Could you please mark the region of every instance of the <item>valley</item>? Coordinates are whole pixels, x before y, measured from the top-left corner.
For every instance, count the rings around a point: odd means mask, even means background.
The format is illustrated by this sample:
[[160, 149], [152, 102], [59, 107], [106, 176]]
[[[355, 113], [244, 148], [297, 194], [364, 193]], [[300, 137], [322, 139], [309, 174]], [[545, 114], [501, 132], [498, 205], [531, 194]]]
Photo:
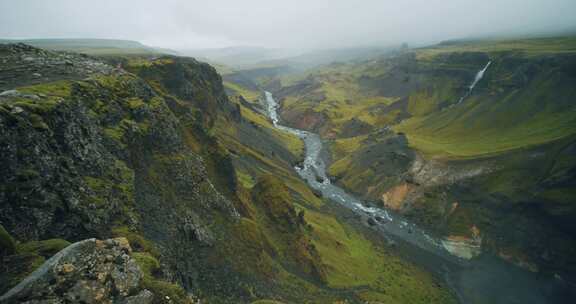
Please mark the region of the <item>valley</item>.
[[[271, 93], [266, 92], [265, 96], [270, 117], [276, 128], [296, 135], [304, 141], [306, 154], [303, 164], [294, 168], [299, 174], [314, 189], [321, 192], [323, 197], [352, 210], [368, 226], [377, 231], [391, 244], [401, 243], [399, 251], [403, 253], [404, 258], [414, 261], [444, 279], [456, 295], [461, 303], [562, 303], [568, 300], [565, 292], [566, 286], [554, 278], [537, 276], [510, 263], [506, 263], [489, 253], [483, 254], [481, 258], [466, 261], [480, 254], [480, 244], [470, 254], [459, 256], [458, 250], [447, 245], [447, 240], [437, 240], [401, 216], [386, 209], [370, 206], [331, 183], [327, 176], [324, 161], [321, 157], [322, 141], [316, 134], [279, 125], [276, 111], [278, 106]], [[483, 292], [495, 285], [501, 287], [488, 294]], [[459, 241], [456, 247], [464, 247]]]
[[232, 66], [234, 56], [210, 64], [130, 41], [90, 40], [55, 40], [0, 44], [0, 239], [0, 301], [13, 304], [28, 301], [86, 301], [97, 298], [114, 303], [566, 303], [575, 296], [576, 255], [574, 190], [576, 177], [576, 38], [571, 37], [451, 41], [429, 46], [315, 52], [250, 64], [253, 56], [240, 56], [242, 65]]
[[[313, 159], [321, 154], [328, 165], [327, 173], [321, 168], [308, 176], [309, 183], [318, 187], [334, 182], [359, 198], [328, 194], [335, 201], [369, 202], [366, 208], [388, 208], [427, 230], [452, 254], [470, 260], [471, 265], [478, 261], [494, 265], [522, 268], [518, 272], [546, 273], [561, 280], [551, 283], [570, 289], [573, 271], [565, 268], [573, 262], [557, 260], [570, 257], [574, 245], [553, 246], [550, 241], [573, 244], [572, 231], [563, 220], [572, 217], [573, 198], [567, 190], [573, 178], [573, 164], [570, 153], [574, 138], [574, 111], [570, 103], [574, 79], [571, 72], [575, 53], [573, 38], [549, 38], [512, 41], [474, 41], [452, 42], [408, 52], [389, 54], [381, 59], [357, 63], [336, 63], [320, 67], [301, 76], [289, 75], [279, 79], [283, 86], [271, 88], [279, 98], [280, 119], [292, 127], [319, 133], [322, 139], [310, 135], [305, 141], [315, 141], [308, 149], [319, 150], [323, 143], [329, 147], [323, 153], [315, 152]], [[565, 197], [543, 198], [549, 192], [564, 193]], [[533, 282], [525, 284], [531, 291], [536, 286], [552, 286]], [[548, 88], [540, 74], [544, 74], [554, 88]], [[299, 170], [314, 163], [306, 159]], [[548, 162], [561, 159], [562, 165]], [[557, 182], [546, 182], [553, 175]], [[538, 206], [538, 200], [548, 207]], [[557, 212], [549, 212], [555, 205]]]

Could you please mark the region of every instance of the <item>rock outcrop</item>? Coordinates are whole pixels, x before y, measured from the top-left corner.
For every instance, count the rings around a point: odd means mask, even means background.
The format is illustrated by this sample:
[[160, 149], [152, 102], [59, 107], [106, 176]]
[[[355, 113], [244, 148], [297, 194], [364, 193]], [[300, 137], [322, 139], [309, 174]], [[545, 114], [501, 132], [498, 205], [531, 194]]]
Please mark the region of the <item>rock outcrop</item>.
[[482, 250], [482, 238], [480, 232], [476, 226], [472, 226], [472, 227], [468, 236], [451, 235], [442, 240], [442, 244], [447, 251], [456, 256], [465, 259], [471, 259], [481, 254]]
[[13, 303], [47, 304], [66, 303], [83, 303], [146, 304], [152, 302], [154, 295], [148, 290], [142, 288], [140, 284], [143, 274], [136, 262], [130, 255], [132, 250], [126, 238], [117, 238], [103, 241], [92, 239], [84, 240], [71, 245], [56, 254], [19, 284], [0, 297], [0, 302], [8, 304]]
[[[163, 94], [163, 88], [153, 88], [143, 79], [131, 73], [86, 56], [46, 51], [23, 45], [2, 45], [0, 49], [0, 88], [5, 91], [0, 94], [0, 222], [13, 237], [21, 242], [59, 238], [74, 241], [95, 237], [102, 239], [117, 236], [134, 235], [153, 244], [140, 249], [144, 251], [157, 250], [162, 252], [162, 277], [171, 282], [177, 282], [186, 287], [196, 286], [200, 270], [209, 275], [215, 272], [202, 269], [206, 266], [202, 256], [213, 254], [211, 247], [226, 234], [224, 223], [233, 223], [238, 215], [232, 203], [218, 191], [210, 178], [204, 156], [213, 157], [216, 144], [206, 133], [207, 125], [214, 117], [197, 117], [203, 110], [218, 111], [227, 106], [227, 97], [223, 91], [220, 77], [211, 66], [193, 60], [167, 61], [173, 70], [184, 70], [176, 80], [166, 79], [165, 86], [174, 85], [188, 100], [184, 101]], [[225, 168], [226, 158], [219, 153], [218, 165]], [[222, 173], [234, 177], [233, 169]], [[41, 73], [44, 78], [36, 79], [34, 73]], [[211, 153], [194, 150], [199, 146]]]

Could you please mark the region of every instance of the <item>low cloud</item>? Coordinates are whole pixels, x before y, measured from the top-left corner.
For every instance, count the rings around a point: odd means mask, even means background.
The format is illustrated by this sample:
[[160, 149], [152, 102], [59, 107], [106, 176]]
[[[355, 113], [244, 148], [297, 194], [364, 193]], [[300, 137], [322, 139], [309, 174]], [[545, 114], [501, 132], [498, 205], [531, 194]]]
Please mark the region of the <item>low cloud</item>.
[[576, 0], [491, 0], [477, 1], [455, 0], [397, 0], [393, 1], [377, 0], [302, 0], [282, 1], [260, 0], [212, 0], [208, 1], [172, 0], [155, 1], [141, 0], [108, 0], [90, 1], [68, 0], [20, 0], [16, 1], [0, 0], [0, 38], [112, 38], [136, 40], [156, 46], [176, 48], [203, 48], [239, 45], [297, 48], [342, 47], [383, 44], [404, 42], [419, 43], [432, 42], [454, 38], [501, 34], [526, 34], [576, 28], [576, 18], [572, 17], [576, 9]]

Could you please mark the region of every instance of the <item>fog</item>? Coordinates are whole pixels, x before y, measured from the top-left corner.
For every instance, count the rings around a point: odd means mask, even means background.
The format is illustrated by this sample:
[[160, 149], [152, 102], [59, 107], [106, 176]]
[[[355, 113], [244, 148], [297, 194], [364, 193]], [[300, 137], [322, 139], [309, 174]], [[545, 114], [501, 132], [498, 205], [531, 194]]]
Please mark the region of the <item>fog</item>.
[[107, 0], [91, 1], [69, 0], [0, 0], [0, 38], [111, 38], [137, 40], [149, 45], [179, 49], [186, 48], [208, 48], [234, 46], [255, 46], [289, 48], [325, 48], [380, 45], [403, 42], [414, 43], [427, 43], [450, 39], [489, 35], [542, 33], [576, 28], [576, 0], [394, 0], [295, 0], [285, 1], [263, 0], [209, 0], [205, 1], [187, 0]]

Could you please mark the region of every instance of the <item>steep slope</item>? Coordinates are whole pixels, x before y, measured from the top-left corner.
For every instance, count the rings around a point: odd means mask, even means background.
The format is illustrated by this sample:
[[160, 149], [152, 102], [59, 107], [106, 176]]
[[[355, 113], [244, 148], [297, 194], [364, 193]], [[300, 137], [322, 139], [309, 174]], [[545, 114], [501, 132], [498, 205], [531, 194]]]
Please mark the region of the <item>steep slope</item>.
[[[196, 299], [209, 303], [248, 303], [262, 299], [274, 299], [288, 303], [329, 303], [340, 301], [359, 303], [369, 300], [383, 300], [404, 303], [444, 303], [453, 301], [452, 295], [430, 275], [387, 251], [384, 245], [370, 240], [358, 229], [338, 220], [291, 170], [301, 155], [302, 144], [295, 138], [271, 128], [256, 103], [237, 97], [230, 99], [225, 94], [221, 78], [211, 66], [192, 59], [169, 56], [151, 58], [136, 56], [108, 58], [109, 62], [122, 63], [123, 68], [114, 68], [96, 59], [79, 55], [46, 51], [23, 45], [0, 46], [0, 81], [0, 163], [2, 179], [0, 197], [1, 289], [6, 291], [70, 242], [90, 238], [126, 237], [134, 250], [133, 256], [143, 273], [141, 288], [150, 290], [154, 296], [153, 303], [187, 303]], [[415, 290], [407, 294], [405, 287]]]
[[[368, 199], [380, 201], [440, 235], [447, 237], [447, 242], [472, 239], [481, 236], [484, 250], [492, 251], [517, 264], [535, 271], [554, 272], [568, 278], [576, 273], [573, 259], [576, 231], [572, 225], [576, 209], [573, 192], [576, 162], [573, 151], [576, 138], [576, 113], [574, 109], [576, 52], [575, 38], [569, 37], [503, 41], [487, 41], [453, 42], [402, 53], [359, 64], [332, 65], [311, 73], [279, 90], [277, 94], [284, 97], [283, 118], [292, 125], [320, 132], [326, 138], [331, 138], [332, 163], [330, 171], [338, 183]], [[470, 86], [477, 74], [489, 61], [489, 66], [481, 79], [471, 91]]]

